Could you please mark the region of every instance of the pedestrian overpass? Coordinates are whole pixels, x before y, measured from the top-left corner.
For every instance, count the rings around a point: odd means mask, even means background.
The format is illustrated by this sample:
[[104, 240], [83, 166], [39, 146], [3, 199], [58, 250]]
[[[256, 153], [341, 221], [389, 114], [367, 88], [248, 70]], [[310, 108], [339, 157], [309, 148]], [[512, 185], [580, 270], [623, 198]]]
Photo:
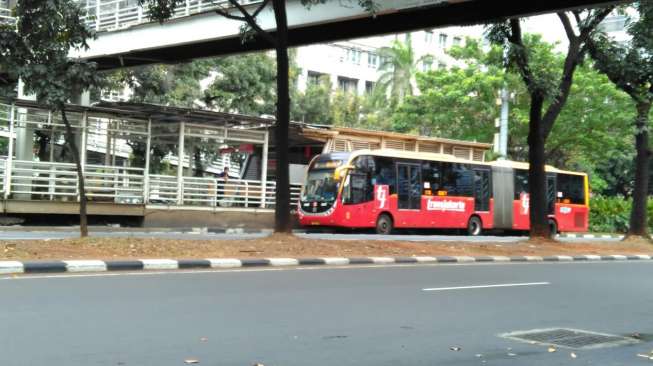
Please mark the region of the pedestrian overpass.
[[[212, 10], [221, 7], [237, 14], [239, 10], [227, 8], [228, 2], [207, 0], [185, 0], [177, 7], [173, 19], [163, 24], [150, 21], [148, 9], [140, 7], [137, 0], [78, 0], [85, 15], [83, 21], [98, 33], [97, 39], [89, 41], [90, 49], [75, 51], [70, 55], [98, 62], [100, 69], [108, 69], [154, 63], [175, 63], [199, 58], [270, 49], [271, 45], [257, 35], [243, 44], [240, 33], [242, 22], [218, 15]], [[303, 6], [300, 0], [286, 0], [289, 31], [289, 46], [296, 46], [376, 35], [396, 33], [428, 28], [479, 23], [512, 16], [521, 16], [572, 8], [598, 5], [608, 2], [599, 0], [557, 0], [530, 2], [512, 2], [509, 6], [491, 1], [475, 0], [379, 0], [377, 13], [373, 15], [360, 7], [356, 1], [331, 1], [310, 7]], [[271, 32], [275, 29], [275, 22], [271, 4], [266, 7], [257, 17], [260, 27]], [[241, 5], [250, 10], [257, 9], [263, 2], [259, 0], [242, 0]]]

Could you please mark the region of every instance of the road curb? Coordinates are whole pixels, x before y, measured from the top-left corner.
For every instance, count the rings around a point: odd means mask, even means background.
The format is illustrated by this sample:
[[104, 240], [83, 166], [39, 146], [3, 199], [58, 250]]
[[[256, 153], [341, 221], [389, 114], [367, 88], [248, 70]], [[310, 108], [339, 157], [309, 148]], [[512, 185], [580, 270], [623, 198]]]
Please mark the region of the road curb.
[[211, 268], [218, 269], [248, 267], [286, 267], [309, 266], [336, 266], [357, 265], [418, 264], [429, 263], [436, 264], [477, 263], [526, 263], [557, 262], [624, 261], [644, 261], [653, 259], [652, 255], [644, 254], [630, 255], [578, 255], [570, 256], [566, 255], [546, 256], [479, 256], [475, 257], [465, 256], [367, 257], [350, 257], [274, 258], [245, 258], [241, 259], [231, 258], [185, 259], [178, 260], [168, 259], [114, 260], [103, 261], [99, 260], [34, 261], [0, 261], [0, 274], [40, 273], [85, 272], [143, 271], [152, 270], [205, 269]]
[[595, 239], [623, 239], [625, 235], [617, 234], [581, 234], [563, 233], [565, 234], [560, 234], [559, 237], [564, 238], [574, 238]]

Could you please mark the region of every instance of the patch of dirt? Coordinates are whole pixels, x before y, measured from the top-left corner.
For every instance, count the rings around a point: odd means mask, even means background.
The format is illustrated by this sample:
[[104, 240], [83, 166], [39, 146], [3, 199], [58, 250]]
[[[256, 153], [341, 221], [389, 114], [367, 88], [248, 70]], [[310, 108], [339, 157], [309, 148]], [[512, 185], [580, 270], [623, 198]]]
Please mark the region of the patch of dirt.
[[641, 245], [649, 244], [649, 245], [653, 244], [653, 240], [649, 237], [647, 237], [631, 235], [632, 236], [627, 236], [622, 239], [621, 242], [625, 244], [643, 244]]
[[95, 259], [174, 258], [172, 259], [197, 258], [244, 258], [332, 256], [337, 257], [370, 256], [470, 256], [499, 255], [503, 256], [522, 255], [544, 256], [548, 255], [615, 254], [653, 254], [653, 246], [650, 241], [602, 242], [559, 242], [550, 240], [532, 241], [527, 240], [517, 243], [502, 243], [496, 242], [478, 243], [444, 242], [422, 242], [355, 240], [349, 241], [308, 239], [286, 234], [276, 234], [265, 238], [241, 240], [174, 240], [131, 238], [98, 238], [28, 241], [0, 241], [0, 260]]

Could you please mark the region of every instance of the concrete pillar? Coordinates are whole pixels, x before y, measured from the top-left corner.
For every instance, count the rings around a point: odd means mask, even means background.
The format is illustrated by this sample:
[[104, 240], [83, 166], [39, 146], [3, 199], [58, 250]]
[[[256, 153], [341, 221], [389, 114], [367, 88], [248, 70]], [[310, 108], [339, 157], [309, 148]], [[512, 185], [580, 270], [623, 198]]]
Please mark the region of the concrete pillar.
[[12, 168], [13, 164], [14, 140], [15, 113], [16, 109], [12, 103], [11, 107], [9, 121], [9, 132], [8, 151], [8, 155], [6, 163], [5, 172], [5, 182], [4, 193], [3, 195], [5, 200], [9, 198], [11, 191]]
[[179, 133], [178, 154], [177, 152], [178, 158], [177, 181], [177, 204], [182, 206], [184, 201], [183, 196], [183, 169], [185, 153], [184, 144], [185, 136], [185, 122], [181, 121], [179, 127]]
[[149, 187], [150, 181], [149, 177], [150, 165], [151, 136], [151, 119], [149, 119], [147, 126], [147, 138], [146, 142], [145, 163], [144, 171], [143, 192], [143, 203], [148, 205], [149, 201]]
[[[86, 159], [85, 158], [87, 154], [86, 149], [86, 114], [85, 112], [82, 121], [78, 121], [81, 128], [73, 130], [75, 134], [75, 142], [79, 150], [80, 154], [80, 159], [83, 170], [86, 163]], [[90, 106], [90, 91], [83, 91], [73, 98], [72, 98], [70, 103], [85, 106]], [[71, 125], [73, 122], [71, 120]]]
[[[14, 147], [16, 160], [32, 162], [34, 159], [34, 131], [35, 129], [33, 124], [28, 124], [29, 120], [27, 114], [28, 110], [25, 108], [18, 108], [15, 128], [16, 138]], [[13, 178], [15, 190], [25, 191], [32, 190], [30, 186], [32, 181], [32, 174], [28, 172], [15, 172], [13, 176], [22, 178], [18, 179]], [[18, 99], [36, 101], [36, 95], [29, 95], [25, 94], [24, 83], [19, 79], [18, 88]], [[31, 194], [25, 193], [20, 194], [14, 194], [12, 198], [23, 200], [27, 200], [31, 199]], [[25, 164], [15, 163], [21, 168], [32, 168], [30, 164]]]
[[261, 169], [261, 201], [260, 208], [266, 208], [267, 180], [268, 158], [269, 142], [269, 132], [270, 131], [266, 130], [264, 138], [264, 142], [262, 150]]

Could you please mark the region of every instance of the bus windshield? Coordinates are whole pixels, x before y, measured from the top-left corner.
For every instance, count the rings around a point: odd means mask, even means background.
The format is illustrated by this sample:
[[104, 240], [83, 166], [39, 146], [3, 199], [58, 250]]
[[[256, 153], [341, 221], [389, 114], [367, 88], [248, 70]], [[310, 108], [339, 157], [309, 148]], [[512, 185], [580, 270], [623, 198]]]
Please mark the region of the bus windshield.
[[309, 171], [306, 183], [303, 190], [301, 198], [302, 201], [331, 202], [335, 201], [337, 195], [340, 182], [334, 178], [334, 169], [321, 169], [319, 170], [313, 170]]

